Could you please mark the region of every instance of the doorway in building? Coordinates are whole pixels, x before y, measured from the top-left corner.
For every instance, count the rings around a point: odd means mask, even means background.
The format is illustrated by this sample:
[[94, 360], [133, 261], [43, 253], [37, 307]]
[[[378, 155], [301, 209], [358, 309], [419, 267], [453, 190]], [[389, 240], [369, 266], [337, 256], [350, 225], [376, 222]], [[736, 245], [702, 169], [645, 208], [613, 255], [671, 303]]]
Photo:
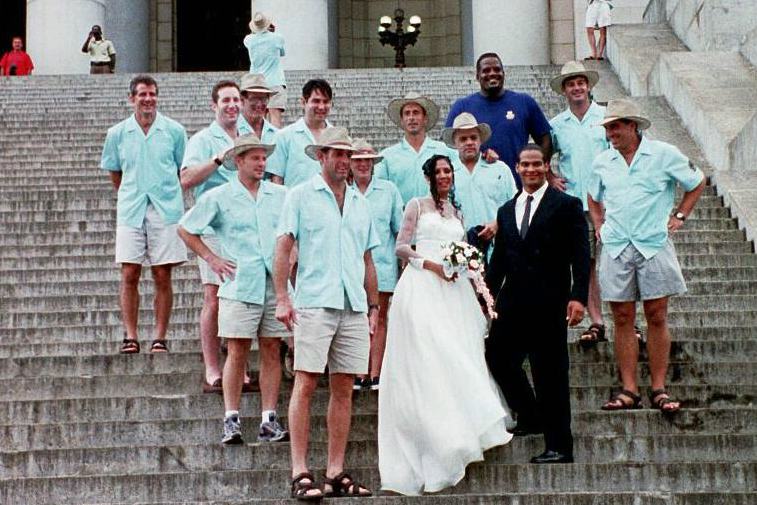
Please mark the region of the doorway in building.
[[0, 15], [0, 56], [12, 48], [12, 38], [18, 36], [22, 37], [24, 44], [24, 48], [26, 48], [26, 12], [27, 0], [3, 0], [2, 5], [2, 15]]
[[244, 70], [249, 69], [249, 61], [246, 48], [242, 44], [243, 37], [250, 32], [248, 25], [251, 18], [251, 2], [225, 2], [221, 4], [215, 4], [206, 0], [182, 0], [176, 3], [176, 58], [176, 71], [215, 71]]

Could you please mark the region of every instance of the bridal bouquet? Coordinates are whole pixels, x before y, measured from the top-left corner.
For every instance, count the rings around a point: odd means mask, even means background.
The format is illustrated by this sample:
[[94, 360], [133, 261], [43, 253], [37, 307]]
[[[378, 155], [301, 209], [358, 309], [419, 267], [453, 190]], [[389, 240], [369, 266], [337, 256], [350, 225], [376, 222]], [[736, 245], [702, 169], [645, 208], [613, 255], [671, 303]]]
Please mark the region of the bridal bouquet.
[[494, 300], [485, 283], [483, 278], [484, 270], [484, 257], [482, 252], [477, 248], [465, 242], [460, 242], [454, 241], [442, 246], [443, 260], [443, 267], [445, 274], [449, 277], [467, 277], [472, 280], [475, 290], [483, 299], [486, 305], [486, 315], [492, 320], [497, 318], [497, 314], [494, 308]]

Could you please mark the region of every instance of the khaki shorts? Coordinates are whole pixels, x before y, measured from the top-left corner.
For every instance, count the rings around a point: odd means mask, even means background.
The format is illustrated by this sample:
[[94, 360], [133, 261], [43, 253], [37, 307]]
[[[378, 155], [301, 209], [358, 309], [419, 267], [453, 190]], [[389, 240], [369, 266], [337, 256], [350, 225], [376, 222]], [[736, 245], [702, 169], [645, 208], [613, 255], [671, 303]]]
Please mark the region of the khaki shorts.
[[294, 370], [316, 373], [323, 373], [327, 364], [330, 373], [363, 374], [368, 373], [368, 362], [370, 347], [370, 340], [367, 313], [363, 312], [355, 312], [349, 309], [313, 308], [302, 308], [297, 310], [298, 323], [294, 326], [294, 343], [295, 347]]
[[287, 100], [287, 94], [286, 87], [282, 86], [273, 86], [271, 89], [278, 92], [277, 94], [272, 96], [269, 100], [267, 107], [269, 109], [281, 109], [283, 112], [286, 108]]
[[241, 338], [245, 339], [262, 338], [284, 338], [292, 336], [285, 325], [277, 320], [275, 316], [276, 306], [276, 299], [272, 279], [266, 274], [266, 285], [265, 300], [263, 305], [250, 303], [219, 297], [219, 305], [218, 322], [219, 336], [223, 338]]
[[[219, 286], [221, 285], [221, 281], [218, 275], [215, 273], [207, 262], [198, 256], [197, 258], [201, 281], [203, 285], [209, 284]], [[212, 252], [218, 256], [221, 256], [221, 245], [220, 238], [215, 235], [202, 235], [202, 240]]]
[[178, 224], [166, 225], [159, 213], [152, 204], [148, 202], [143, 223], [141, 229], [128, 226], [116, 226], [116, 236], [115, 261], [119, 264], [125, 263], [134, 264], [148, 264], [153, 266], [171, 264], [179, 264], [187, 261], [187, 251], [184, 243], [178, 235], [177, 230]]
[[585, 22], [585, 28], [601, 28], [611, 25], [611, 21], [610, 6], [605, 2], [599, 1], [595, 1], [587, 7]]
[[609, 302], [625, 302], [656, 299], [685, 293], [687, 289], [677, 257], [672, 243], [668, 241], [666, 245], [652, 258], [647, 259], [630, 243], [617, 258], [613, 258], [603, 249], [600, 256], [598, 275], [601, 300]]

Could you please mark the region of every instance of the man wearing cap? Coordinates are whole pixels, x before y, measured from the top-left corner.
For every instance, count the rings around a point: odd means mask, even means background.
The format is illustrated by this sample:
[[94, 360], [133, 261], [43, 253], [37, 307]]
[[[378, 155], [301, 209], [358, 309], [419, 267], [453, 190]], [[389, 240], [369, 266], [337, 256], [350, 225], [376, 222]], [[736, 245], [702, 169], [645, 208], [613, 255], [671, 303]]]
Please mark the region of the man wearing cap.
[[307, 145], [315, 144], [324, 130], [331, 125], [327, 119], [332, 104], [333, 94], [332, 89], [328, 82], [322, 79], [311, 79], [305, 83], [302, 89], [302, 103], [304, 114], [302, 118], [277, 132], [275, 139], [276, 149], [267, 166], [272, 182], [283, 184], [291, 188], [309, 180], [320, 171], [320, 164], [305, 154], [304, 149]]
[[464, 112], [456, 117], [451, 128], [446, 128], [442, 133], [442, 139], [449, 146], [457, 148], [458, 158], [454, 162], [455, 195], [461, 205], [465, 229], [475, 228], [473, 232], [478, 246], [485, 250], [496, 234], [497, 228], [496, 218], [498, 209], [515, 195], [517, 188], [509, 167], [501, 161], [490, 163], [485, 162], [480, 151], [481, 145], [489, 139], [491, 132], [490, 126], [484, 123], [479, 124], [472, 114]]
[[587, 192], [593, 162], [596, 156], [610, 147], [603, 127], [599, 124], [604, 117], [605, 108], [591, 100], [591, 90], [599, 80], [599, 74], [595, 71], [585, 69], [583, 65], [571, 60], [563, 66], [560, 73], [551, 79], [550, 84], [553, 91], [564, 96], [568, 104], [568, 108], [550, 120], [553, 147], [558, 154], [558, 168], [561, 178], [555, 179], [555, 185], [569, 194], [581, 199], [588, 225], [591, 260], [590, 288], [587, 309], [591, 322], [589, 328], [579, 336], [579, 342], [586, 345], [606, 340], [596, 273], [596, 263], [597, 241], [593, 224], [589, 214]]
[[388, 180], [394, 183], [402, 194], [403, 205], [413, 198], [429, 194], [428, 184], [422, 170], [423, 163], [437, 153], [455, 159], [456, 153], [442, 142], [428, 138], [427, 132], [433, 128], [439, 117], [439, 106], [432, 100], [415, 92], [409, 92], [405, 97], [394, 99], [388, 105], [387, 114], [392, 122], [403, 130], [404, 136], [400, 142], [384, 149], [381, 153], [383, 159], [376, 167], [375, 174], [376, 178]]
[[243, 131], [251, 131], [263, 142], [269, 144], [273, 144], [275, 134], [279, 129], [266, 120], [265, 117], [267, 110], [269, 99], [278, 93], [270, 89], [266, 84], [264, 77], [260, 74], [247, 74], [242, 77], [240, 90], [241, 96], [241, 112], [238, 119], [238, 130]]
[[158, 84], [150, 75], [140, 74], [131, 79], [129, 97], [135, 113], [108, 130], [101, 158], [101, 169], [108, 171], [117, 195], [116, 261], [121, 267], [120, 305], [126, 335], [120, 352], [125, 354], [140, 353], [138, 337], [139, 285], [143, 262], [150, 261], [154, 287], [155, 337], [151, 346], [151, 353], [168, 352], [166, 337], [173, 300], [171, 269], [187, 260], [186, 248], [176, 233], [176, 226], [183, 212], [182, 191], [177, 175], [186, 146], [186, 132], [180, 124], [157, 112]]
[[379, 308], [377, 329], [371, 337], [371, 345], [368, 375], [356, 377], [353, 389], [369, 389], [375, 391], [379, 389], [379, 380], [386, 341], [386, 326], [389, 303], [398, 279], [398, 265], [395, 247], [396, 237], [399, 232], [403, 216], [403, 200], [398, 190], [392, 182], [373, 177], [375, 164], [381, 161], [382, 157], [376, 153], [372, 146], [365, 139], [354, 139], [355, 151], [351, 158], [351, 171], [353, 178], [353, 185], [370, 203], [377, 234], [381, 244], [371, 252], [377, 275], [379, 296]]
[[[239, 402], [245, 376], [247, 359], [253, 338], [257, 338], [259, 350], [262, 417], [257, 440], [267, 442], [287, 440], [288, 434], [277, 419], [276, 408], [281, 377], [279, 350], [281, 338], [289, 336], [288, 329], [275, 318], [276, 302], [272, 279], [276, 231], [287, 188], [263, 181], [266, 159], [274, 149], [273, 145], [262, 143], [253, 133], [238, 137], [233, 148], [224, 155], [223, 167], [233, 172], [238, 170], [238, 176], [230, 181], [205, 192], [181, 220], [178, 232], [189, 248], [205, 261], [223, 283], [218, 292], [219, 304], [218, 335], [227, 339], [228, 354], [223, 373], [223, 391], [225, 410], [222, 444], [243, 444], [239, 414]], [[214, 253], [201, 237], [209, 226], [222, 243], [223, 256]]]
[[[371, 333], [375, 331], [379, 305], [376, 276], [371, 252], [379, 243], [368, 200], [346, 182], [354, 146], [345, 128], [328, 128], [317, 143], [307, 146], [307, 155], [317, 159], [322, 172], [289, 191], [280, 220], [274, 270], [278, 319], [294, 330], [295, 354], [295, 379], [289, 408], [292, 460], [292, 498], [306, 499], [343, 494], [367, 496], [371, 493], [345, 473], [344, 458], [350, 425], [352, 390], [355, 375], [367, 373]], [[325, 481], [319, 489], [307, 465], [311, 399], [319, 377], [327, 366], [329, 371], [328, 450]], [[299, 260], [294, 304], [287, 291], [290, 251], [295, 241], [299, 242]]]
[[285, 44], [283, 36], [275, 31], [275, 27], [269, 17], [257, 11], [249, 25], [252, 33], [244, 37], [243, 44], [248, 50], [250, 62], [250, 73], [262, 74], [266, 82], [275, 93], [268, 104], [268, 108], [271, 122], [275, 127], [280, 128], [282, 123], [282, 115], [286, 107], [286, 82], [281, 57], [285, 55]]
[[[549, 124], [537, 102], [529, 95], [504, 88], [504, 73], [502, 61], [496, 53], [484, 53], [478, 58], [476, 66], [476, 77], [480, 86], [480, 91], [454, 101], [447, 118], [446, 126], [451, 127], [455, 118], [462, 112], [469, 112], [478, 120], [489, 125], [492, 131], [490, 139], [481, 145], [483, 150], [492, 149], [511, 170], [519, 188], [521, 187], [520, 179], [515, 170], [517, 155], [521, 147], [527, 143], [529, 136], [545, 151], [546, 159], [550, 159], [552, 150]], [[548, 179], [551, 183], [552, 176], [548, 173]]]
[[81, 49], [82, 52], [90, 56], [90, 74], [111, 74], [115, 72], [116, 56], [116, 52], [112, 41], [105, 39], [100, 25], [93, 25], [91, 30]]
[[[641, 132], [650, 126], [650, 121], [640, 116], [638, 105], [627, 99], [609, 101], [603, 124], [612, 147], [595, 158], [588, 190], [591, 216], [602, 244], [598, 276], [602, 299], [610, 303], [615, 327], [615, 348], [623, 390], [601, 408], [606, 410], [639, 409], [641, 401], [637, 375], [639, 346], [633, 330], [637, 299], [642, 301], [647, 324], [648, 337], [647, 344], [651, 381], [650, 404], [668, 414], [679, 410], [680, 402], [672, 400], [664, 388], [670, 349], [670, 336], [667, 322], [668, 300], [671, 296], [685, 293], [686, 287], [670, 236], [684, 224], [706, 184], [705, 176], [674, 146], [642, 136]], [[684, 194], [679, 205], [673, 210], [676, 183], [682, 186]]]
[[[190, 138], [184, 158], [180, 175], [182, 189], [187, 190], [194, 187], [195, 202], [206, 191], [236, 179], [236, 174], [221, 164], [226, 151], [232, 147], [239, 134], [249, 133], [246, 127], [238, 125], [240, 98], [239, 88], [233, 81], [223, 80], [216, 83], [211, 92], [212, 103], [215, 119], [209, 126], [199, 131]], [[198, 255], [198, 265], [203, 286], [203, 306], [200, 317], [200, 335], [205, 369], [204, 392], [220, 392], [222, 384], [220, 367], [218, 361], [220, 342], [218, 335], [218, 291], [221, 280], [204, 259]], [[203, 237], [204, 243], [217, 255], [221, 254], [221, 243], [209, 227]]]

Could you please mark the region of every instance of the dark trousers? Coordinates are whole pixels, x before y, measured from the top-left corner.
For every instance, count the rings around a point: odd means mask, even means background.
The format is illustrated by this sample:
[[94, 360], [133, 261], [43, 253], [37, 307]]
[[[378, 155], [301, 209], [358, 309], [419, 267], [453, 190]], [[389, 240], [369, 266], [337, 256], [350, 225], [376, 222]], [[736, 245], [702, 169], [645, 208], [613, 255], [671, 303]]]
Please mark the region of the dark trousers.
[[[573, 439], [571, 431], [571, 416], [569, 382], [569, 361], [567, 343], [567, 328], [564, 317], [542, 313], [529, 316], [523, 313], [511, 314], [504, 313], [495, 324], [486, 345], [486, 356], [488, 365], [503, 393], [511, 410], [517, 414], [519, 425], [543, 428], [546, 449], [568, 454], [573, 453]], [[529, 361], [533, 383], [533, 389], [522, 366], [527, 357]]]

